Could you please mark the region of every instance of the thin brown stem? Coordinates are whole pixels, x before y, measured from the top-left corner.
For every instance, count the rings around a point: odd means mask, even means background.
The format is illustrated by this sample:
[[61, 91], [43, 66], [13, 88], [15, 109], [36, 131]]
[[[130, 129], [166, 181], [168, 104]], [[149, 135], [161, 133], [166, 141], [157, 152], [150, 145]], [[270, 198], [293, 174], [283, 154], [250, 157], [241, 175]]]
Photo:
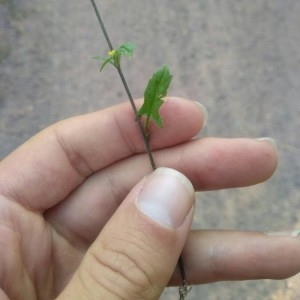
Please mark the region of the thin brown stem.
[[[156, 166], [150, 146], [149, 139], [149, 134], [145, 130], [142, 124], [141, 119], [138, 115], [136, 106], [129, 88], [126, 80], [122, 71], [120, 64], [118, 65], [114, 64], [118, 72], [126, 92], [130, 102], [135, 115], [136, 120], [144, 142], [146, 150], [152, 169], [155, 170]], [[184, 262], [181, 254], [178, 261], [178, 265], [181, 273], [182, 280], [182, 284], [179, 288], [179, 292], [180, 300], [185, 300], [189, 291], [187, 283]], [[106, 40], [110, 50], [111, 51], [114, 49], [104, 24], [100, 13], [94, 0], [90, 0], [93, 7], [101, 28]]]
[[142, 124], [141, 119], [137, 114], [137, 109], [134, 101], [132, 96], [125, 78], [122, 71], [121, 67], [120, 65], [117, 69], [129, 99], [134, 112], [137, 123], [143, 138], [147, 154], [149, 158], [150, 163], [153, 170], [157, 169], [156, 168], [156, 165], [153, 157], [152, 150], [151, 150], [148, 136]]
[[[150, 146], [148, 136], [141, 122], [141, 118], [137, 115], [137, 109], [131, 93], [126, 80], [122, 71], [120, 64], [118, 65], [114, 64], [118, 72], [126, 92], [130, 102], [135, 115], [135, 118], [137, 122], [138, 126], [143, 138], [146, 150], [152, 169], [155, 170], [156, 166]], [[114, 49], [106, 29], [100, 13], [94, 0], [90, 0], [93, 7], [99, 23], [106, 40], [110, 50], [112, 51]]]

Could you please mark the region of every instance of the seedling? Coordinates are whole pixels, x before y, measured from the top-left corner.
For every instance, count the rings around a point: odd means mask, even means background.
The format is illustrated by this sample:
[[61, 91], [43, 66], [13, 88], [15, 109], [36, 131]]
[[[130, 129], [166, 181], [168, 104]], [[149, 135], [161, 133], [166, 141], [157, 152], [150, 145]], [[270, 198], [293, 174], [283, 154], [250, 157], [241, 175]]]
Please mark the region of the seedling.
[[[90, 0], [93, 6], [101, 28], [110, 49], [106, 57], [97, 56], [96, 59], [102, 61], [100, 68], [101, 72], [109, 63], [117, 69], [127, 94], [134, 112], [136, 121], [142, 134], [146, 150], [153, 170], [157, 169], [156, 168], [149, 142], [150, 138], [150, 131], [149, 127], [151, 119], [158, 127], [163, 128], [163, 121], [160, 115], [159, 110], [164, 102], [163, 97], [165, 97], [172, 79], [168, 66], [164, 65], [154, 73], [152, 77], [149, 81], [144, 93], [144, 103], [138, 111], [123, 73], [122, 71], [121, 62], [122, 56], [126, 56], [132, 58], [135, 47], [133, 43], [125, 43], [118, 48], [114, 49], [106, 30], [100, 14], [94, 0]], [[191, 288], [189, 288], [187, 283], [184, 264], [182, 257], [181, 255], [179, 258], [178, 264], [181, 274], [182, 280], [182, 284], [179, 288], [179, 300], [185, 300]], [[141, 116], [145, 116], [145, 123], [142, 122]]]

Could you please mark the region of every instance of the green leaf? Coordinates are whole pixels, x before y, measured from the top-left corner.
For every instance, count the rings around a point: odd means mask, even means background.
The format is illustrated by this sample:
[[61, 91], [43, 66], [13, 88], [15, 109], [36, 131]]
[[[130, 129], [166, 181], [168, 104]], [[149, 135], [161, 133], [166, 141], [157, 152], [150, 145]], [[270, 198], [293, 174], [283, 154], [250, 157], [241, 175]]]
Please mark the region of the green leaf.
[[159, 70], [154, 73], [152, 77], [149, 81], [144, 93], [144, 102], [142, 106], [139, 110], [137, 114], [138, 118], [143, 115], [147, 116], [145, 125], [147, 133], [149, 133], [149, 124], [150, 118], [155, 122], [158, 127], [163, 127], [163, 122], [159, 113], [159, 109], [165, 100], [161, 99], [166, 96], [170, 83], [172, 79], [172, 75], [170, 73], [168, 66], [164, 65]]
[[120, 66], [120, 62], [122, 54], [123, 55], [127, 56], [130, 58], [132, 58], [134, 50], [136, 49], [135, 45], [129, 42], [124, 44], [123, 44], [116, 50], [112, 50], [108, 52], [108, 56], [106, 57], [101, 57], [99, 56], [93, 57], [98, 60], [102, 60], [103, 62], [100, 68], [100, 72], [108, 63], [110, 63], [116, 67], [119, 68]]
[[129, 42], [126, 43], [120, 46], [118, 50], [116, 51], [120, 51], [120, 53], [125, 55], [131, 58], [132, 58], [134, 52], [136, 48], [137, 47], [133, 44]]
[[111, 57], [109, 57], [105, 59], [100, 68], [100, 73], [102, 70], [106, 65], [108, 63], [115, 64], [113, 62], [113, 58]]

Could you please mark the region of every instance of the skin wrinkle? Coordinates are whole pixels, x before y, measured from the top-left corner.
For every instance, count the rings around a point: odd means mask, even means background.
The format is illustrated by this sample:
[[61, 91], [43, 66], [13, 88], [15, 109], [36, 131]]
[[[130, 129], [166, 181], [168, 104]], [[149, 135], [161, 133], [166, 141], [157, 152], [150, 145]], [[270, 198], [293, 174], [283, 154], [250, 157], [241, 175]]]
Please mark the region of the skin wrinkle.
[[[220, 269], [218, 265], [218, 257], [216, 248], [213, 244], [211, 248], [210, 246], [210, 251], [208, 262], [209, 260], [209, 268], [207, 268], [211, 270], [210, 272], [210, 276], [208, 276], [217, 280], [219, 279], [217, 278], [221, 278]], [[222, 268], [221, 269], [222, 271]]]
[[[26, 294], [26, 293], [30, 293], [32, 299], [37, 299], [34, 296], [36, 291], [33, 286], [32, 281], [25, 267], [26, 265], [23, 260], [23, 256], [20, 250], [18, 249], [21, 242], [20, 236], [17, 232], [15, 228], [11, 228], [2, 224], [1, 233], [1, 237], [5, 236], [5, 234], [7, 239], [7, 230], [12, 232], [9, 238], [8, 242], [6, 238], [6, 245], [0, 244], [0, 251], [1, 257], [6, 266], [1, 268], [0, 274], [2, 286], [6, 289], [7, 294], [13, 299], [21, 299], [20, 297], [21, 291]], [[20, 279], [22, 283], [21, 286], [17, 286]], [[6, 249], [1, 249], [4, 245]], [[18, 287], [15, 290], [14, 287]], [[20, 263], [21, 267], [18, 266]]]
[[105, 181], [106, 182], [102, 185], [110, 187], [109, 190], [110, 199], [114, 202], [115, 202], [117, 208], [122, 202], [122, 198], [123, 200], [126, 195], [126, 192], [125, 192], [120, 180], [115, 178], [114, 174], [115, 175], [119, 174], [118, 173], [107, 170], [107, 173], [106, 171], [105, 176], [100, 176], [103, 178], [101, 179]]
[[[15, 259], [10, 259], [10, 257], [19, 257], [19, 253], [16, 249], [15, 245], [19, 244], [18, 243], [18, 238], [16, 237], [15, 230], [10, 226], [5, 225], [7, 224], [0, 224], [1, 241], [0, 242], [0, 251], [1, 259], [6, 265], [10, 265], [14, 263]], [[2, 267], [0, 270], [0, 275], [1, 283], [5, 286], [9, 284], [8, 280], [12, 268]]]
[[[111, 209], [111, 214], [107, 215], [103, 220], [104, 216], [99, 215], [103, 221], [103, 225], [96, 230], [95, 236], [91, 240], [90, 236], [85, 238], [87, 236], [86, 232], [78, 232], [72, 228], [69, 230], [64, 223], [65, 218], [53, 218], [55, 215], [55, 211], [60, 208], [59, 206], [49, 210], [46, 214], [46, 218], [51, 225], [66, 239], [75, 241], [78, 239], [85, 244], [89, 244], [95, 239], [99, 232], [113, 213], [116, 208], [120, 205], [121, 201], [117, 201], [124, 198], [121, 197], [125, 197], [125, 194], [120, 195], [123, 189], [119, 190], [120, 189], [119, 180], [114, 178], [114, 173], [107, 169], [104, 176], [103, 175], [102, 170], [92, 175], [87, 180], [100, 183], [96, 185], [99, 185], [101, 189], [105, 188], [109, 189], [105, 194], [109, 195], [109, 200], [104, 200], [109, 202], [111, 205], [111, 201], [115, 202], [115, 205], [113, 209]], [[88, 185], [83, 187], [83, 191], [81, 186], [77, 187], [71, 194], [67, 200], [71, 201], [78, 196], [81, 197], [81, 202], [85, 201], [84, 200], [81, 195], [87, 189], [90, 191], [94, 187]], [[92, 209], [98, 209], [99, 205], [95, 204]], [[99, 201], [97, 201], [102, 203], [101, 199], [102, 195], [99, 193]], [[68, 207], [64, 207], [64, 210], [69, 208]], [[94, 195], [91, 196], [94, 197]]]
[[73, 275], [73, 271], [77, 268], [85, 252], [87, 247], [84, 248], [82, 247], [75, 248], [71, 241], [64, 237], [60, 232], [53, 228], [51, 231], [52, 236], [51, 255], [51, 262], [54, 262], [54, 265], [52, 273], [53, 287], [54, 285], [53, 291], [57, 296], [69, 281]]
[[[79, 268], [79, 272], [76, 273], [77, 279], [78, 277], [79, 284], [78, 284], [81, 288], [81, 294], [83, 290], [85, 292], [83, 293], [86, 297], [87, 299], [87, 295], [90, 293], [90, 289], [91, 281], [90, 282], [89, 277], [91, 277], [93, 281], [92, 282], [93, 283], [95, 282], [96, 287], [98, 282], [94, 280], [93, 276], [83, 268]], [[111, 291], [107, 289], [106, 289], [107, 288], [103, 285], [100, 286], [105, 289], [108, 293], [111, 293]], [[56, 300], [60, 300], [59, 294], [58, 297]], [[87, 274], [89, 275], [91, 276], [87, 276]], [[69, 298], [70, 298], [69, 294], [68, 297]]]
[[[13, 168], [7, 171], [15, 172], [17, 174], [9, 174], [11, 175], [9, 179], [14, 179], [16, 176], [15, 185], [17, 187], [7, 187], [7, 192], [8, 196], [13, 202], [20, 203], [23, 207], [29, 211], [38, 212], [43, 212], [49, 208], [49, 205], [44, 206], [44, 201], [50, 201], [47, 199], [54, 199], [59, 197], [64, 198], [69, 191], [60, 190], [61, 194], [57, 194], [58, 189], [55, 187], [61, 188], [61, 182], [57, 180], [59, 176], [65, 176], [64, 172], [61, 172], [60, 166], [66, 162], [68, 158], [66, 155], [61, 156], [63, 150], [59, 144], [52, 126], [44, 131], [44, 134], [39, 134], [31, 139], [14, 152], [11, 157], [8, 157], [8, 161], [15, 167], [13, 157], [18, 155], [23, 154], [25, 163], [14, 171]], [[60, 159], [58, 163], [53, 163], [53, 161], [45, 159], [44, 155], [44, 145], [47, 144], [50, 152], [54, 151], [58, 152], [57, 157]], [[36, 141], [39, 137], [41, 141], [40, 144], [43, 148], [42, 150], [33, 155], [32, 151], [25, 153], [28, 144], [32, 143], [34, 148], [38, 147]], [[68, 189], [69, 183], [72, 182], [77, 185], [78, 183], [78, 175], [75, 179], [73, 173], [69, 178], [69, 182], [66, 182], [65, 189]], [[30, 185], [36, 182], [40, 183], [31, 189], [26, 188]], [[70, 163], [65, 167], [69, 172], [70, 168], [74, 170]], [[24, 188], [25, 193], [19, 192], [20, 186]], [[31, 175], [25, 178], [24, 173], [27, 172]], [[34, 201], [37, 197], [43, 200], [41, 201]], [[51, 187], [50, 189], [45, 187], [47, 186]], [[52, 205], [56, 205], [55, 201]]]
[[86, 250], [87, 246], [90, 242], [85, 239], [82, 235], [76, 232], [69, 230], [67, 226], [62, 222], [60, 222], [56, 219], [53, 220], [50, 216], [50, 218], [48, 218], [46, 216], [47, 222], [52, 228], [51, 229], [52, 240], [57, 240], [57, 237], [61, 238], [69, 245], [75, 248], [76, 249], [81, 249], [82, 251]]
[[[151, 166], [150, 166], [147, 154], [143, 153], [142, 154], [138, 154], [128, 158], [120, 160], [113, 165], [99, 172], [100, 176], [100, 180], [104, 181], [100, 184], [109, 187], [109, 195], [113, 194], [112, 199], [118, 206], [122, 203], [124, 199], [128, 194], [136, 182], [151, 172]], [[128, 163], [131, 164], [135, 163], [136, 165], [147, 166], [142, 168], [146, 171], [140, 171], [136, 170], [137, 173], [140, 173], [140, 176], [137, 177], [135, 181], [130, 180], [130, 186], [127, 181], [128, 179], [128, 173], [119, 171], [125, 166], [126, 167]]]
[[[111, 247], [103, 247], [104, 245], [102, 243], [102, 252], [98, 248], [95, 252], [93, 248], [90, 249], [89, 254], [91, 258], [96, 260], [97, 270], [96, 274], [90, 270], [96, 270], [89, 268], [89, 272], [92, 277], [95, 281], [106, 289], [114, 295], [116, 295], [121, 299], [123, 299], [122, 295], [123, 291], [117, 293], [118, 289], [116, 289], [115, 283], [118, 282], [120, 286], [126, 285], [128, 290], [128, 284], [123, 282], [124, 280], [129, 283], [130, 289], [130, 294], [135, 296], [143, 295], [143, 298], [135, 298], [138, 299], [144, 299], [146, 287], [153, 287], [153, 283], [150, 278], [137, 261], [130, 255], [126, 253], [126, 248], [121, 249], [119, 246], [118, 249], [114, 249]], [[108, 276], [106, 276], [105, 283], [102, 276], [97, 276], [101, 273], [97, 272], [100, 270], [102, 265], [105, 270], [109, 269], [114, 275], [111, 281], [107, 280]], [[109, 257], [109, 259], [105, 261], [105, 257]], [[107, 254], [102, 254], [104, 250]], [[110, 289], [109, 284], [112, 284]], [[100, 257], [98, 254], [101, 252]], [[105, 273], [108, 274], [107, 270]], [[123, 280], [119, 282], [118, 280]], [[119, 266], [122, 265], [122, 268]]]
[[89, 165], [82, 155], [81, 155], [69, 147], [71, 146], [65, 141], [66, 139], [64, 136], [63, 132], [59, 130], [54, 126], [53, 128], [53, 132], [58, 145], [64, 154], [69, 164], [82, 180], [82, 181], [88, 176], [94, 172], [93, 168], [89, 166]]
[[[17, 221], [16, 226], [16, 232], [20, 237], [21, 258], [23, 262], [24, 268], [28, 277], [35, 286], [35, 292], [37, 295], [38, 300], [42, 294], [43, 295], [48, 294], [54, 282], [49, 278], [53, 278], [53, 272], [52, 268], [47, 265], [50, 264], [49, 257], [53, 256], [52, 255], [52, 243], [50, 243], [51, 230], [48, 223], [43, 222], [42, 217], [39, 213], [35, 212], [27, 211], [22, 207], [20, 207], [21, 210], [18, 214], [17, 212], [15, 217]], [[35, 256], [31, 254], [35, 251], [35, 247], [32, 246], [34, 240], [39, 240], [41, 243], [39, 250], [43, 253], [43, 255]], [[43, 276], [37, 275], [37, 271], [34, 266], [34, 263], [45, 266], [46, 271]], [[39, 228], [35, 236], [31, 237], [29, 240], [24, 238], [26, 231], [32, 232], [34, 228]], [[29, 219], [34, 220], [35, 221], [31, 223], [26, 221]], [[18, 217], [20, 215], [23, 217]]]
[[[3, 181], [1, 177], [0, 180], [0, 197], [3, 197], [9, 200], [10, 201], [17, 203], [19, 203], [19, 200], [21, 197], [17, 191], [7, 183], [5, 182], [5, 178], [4, 176]], [[26, 208], [24, 203], [23, 205], [25, 209], [31, 210], [31, 208], [29, 204]], [[4, 181], [4, 185], [2, 184]]]

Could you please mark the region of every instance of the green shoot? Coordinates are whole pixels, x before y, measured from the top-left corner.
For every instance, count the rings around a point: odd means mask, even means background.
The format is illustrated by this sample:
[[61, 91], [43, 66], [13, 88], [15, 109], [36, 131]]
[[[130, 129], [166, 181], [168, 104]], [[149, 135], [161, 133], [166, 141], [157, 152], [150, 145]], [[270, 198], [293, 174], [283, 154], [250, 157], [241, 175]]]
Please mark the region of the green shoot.
[[158, 127], [163, 127], [163, 122], [159, 113], [159, 109], [165, 100], [161, 99], [166, 96], [170, 83], [172, 79], [172, 75], [170, 73], [168, 66], [164, 65], [159, 70], [154, 73], [152, 77], [149, 81], [144, 93], [144, 102], [142, 106], [137, 113], [138, 118], [145, 114], [146, 118], [145, 127], [147, 135], [149, 135], [149, 126], [150, 118], [155, 122]]
[[95, 57], [94, 58], [98, 60], [102, 60], [103, 62], [100, 68], [100, 71], [109, 63], [113, 65], [118, 69], [120, 68], [120, 62], [122, 55], [124, 55], [130, 58], [132, 58], [134, 50], [135, 50], [135, 45], [129, 42], [122, 45], [117, 49], [116, 50], [114, 49], [108, 52], [108, 57], [104, 58], [99, 56]]

